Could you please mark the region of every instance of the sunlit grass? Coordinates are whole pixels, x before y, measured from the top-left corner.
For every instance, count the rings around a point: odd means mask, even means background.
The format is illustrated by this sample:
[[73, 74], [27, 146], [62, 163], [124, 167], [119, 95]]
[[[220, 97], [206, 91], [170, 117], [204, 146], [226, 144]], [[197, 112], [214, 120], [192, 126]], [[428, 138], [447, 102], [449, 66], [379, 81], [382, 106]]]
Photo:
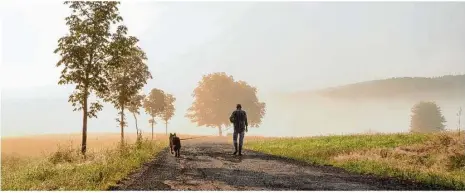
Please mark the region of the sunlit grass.
[[464, 136], [458, 137], [456, 133], [444, 133], [440, 134], [394, 134], [372, 135], [332, 136], [323, 137], [301, 138], [287, 138], [267, 140], [258, 140], [247, 143], [246, 147], [250, 149], [276, 155], [295, 159], [315, 164], [326, 165], [331, 165], [344, 168], [353, 172], [374, 174], [382, 176], [390, 176], [422, 182], [432, 185], [439, 185], [451, 187], [458, 189], [465, 189], [465, 145]]
[[139, 145], [132, 144], [120, 149], [116, 148], [94, 152], [88, 152], [86, 158], [80, 155], [78, 149], [69, 148], [61, 148], [57, 151], [47, 156], [30, 158], [13, 156], [2, 156], [1, 190], [104, 190], [113, 185], [146, 162], [151, 159], [167, 145], [166, 140], [157, 140], [153, 142], [146, 140]]

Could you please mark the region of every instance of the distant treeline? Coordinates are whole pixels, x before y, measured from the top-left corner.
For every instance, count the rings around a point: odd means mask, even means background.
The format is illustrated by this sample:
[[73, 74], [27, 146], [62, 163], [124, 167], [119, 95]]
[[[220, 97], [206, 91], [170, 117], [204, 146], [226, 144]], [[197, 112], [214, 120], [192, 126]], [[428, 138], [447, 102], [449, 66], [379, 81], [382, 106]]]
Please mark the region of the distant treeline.
[[440, 77], [433, 77], [429, 78], [425, 77], [400, 77], [381, 80], [376, 80], [357, 83], [341, 86], [324, 89], [311, 92], [307, 94], [314, 94], [327, 97], [336, 98], [386, 98], [416, 95], [431, 93], [436, 93], [440, 96], [465, 96], [465, 75], [448, 75]]

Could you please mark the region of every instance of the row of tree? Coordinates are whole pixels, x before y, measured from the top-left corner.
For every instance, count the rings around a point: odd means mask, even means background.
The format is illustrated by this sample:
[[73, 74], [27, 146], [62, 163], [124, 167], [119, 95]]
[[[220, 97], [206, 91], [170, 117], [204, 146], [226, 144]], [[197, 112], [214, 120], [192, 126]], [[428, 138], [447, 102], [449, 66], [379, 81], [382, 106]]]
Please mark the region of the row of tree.
[[[82, 143], [81, 150], [82, 154], [86, 154], [87, 136], [87, 124], [88, 118], [97, 117], [97, 112], [102, 110], [102, 101], [111, 103], [119, 112], [120, 117], [117, 119], [121, 127], [121, 139], [124, 143], [125, 110], [129, 108], [133, 100], [147, 82], [152, 76], [146, 64], [147, 57], [144, 51], [136, 45], [139, 41], [136, 37], [128, 35], [128, 28], [122, 23], [123, 19], [120, 15], [118, 9], [119, 2], [111, 1], [66, 1], [65, 3], [72, 10], [71, 15], [65, 18], [69, 33], [58, 40], [58, 48], [54, 51], [62, 57], [57, 63], [57, 67], [63, 67], [58, 84], [75, 84], [75, 91], [70, 95], [69, 100], [74, 107], [74, 111], [79, 110], [83, 111]], [[97, 100], [93, 102], [88, 101], [91, 96], [95, 96]]]
[[[166, 134], [167, 132], [169, 120], [173, 117], [175, 109], [174, 103], [176, 99], [172, 94], [166, 93], [159, 89], [152, 89], [148, 96], [142, 95], [137, 95], [133, 101], [133, 105], [130, 110], [133, 114], [136, 119], [136, 112], [138, 115], [138, 109], [143, 106], [147, 114], [150, 115], [149, 123], [151, 124], [152, 132], [152, 140], [153, 138], [154, 126], [157, 122], [156, 121], [156, 117], [158, 117], [165, 123]], [[140, 132], [137, 126], [137, 118], [136, 120], [136, 128], [139, 134]]]
[[[157, 117], [164, 121], [167, 130], [168, 122], [174, 114], [174, 105], [175, 97], [159, 89], [152, 89], [148, 95], [141, 94], [141, 90], [152, 76], [146, 63], [147, 57], [144, 51], [136, 45], [139, 41], [136, 37], [128, 35], [128, 28], [122, 23], [123, 19], [120, 15], [118, 9], [119, 2], [111, 1], [66, 1], [65, 3], [72, 10], [71, 15], [65, 18], [69, 33], [58, 40], [58, 48], [54, 51], [61, 56], [56, 66], [62, 68], [59, 84], [75, 84], [75, 91], [68, 97], [75, 111], [83, 111], [81, 152], [85, 155], [87, 147], [87, 126], [88, 118], [97, 118], [97, 112], [103, 109], [102, 102], [109, 102], [119, 111], [117, 121], [121, 129], [121, 141], [124, 145], [124, 127], [127, 127], [125, 112], [127, 110], [132, 113], [136, 122], [137, 140], [141, 139], [141, 132], [137, 124], [137, 115], [141, 114], [139, 110], [142, 106], [150, 118], [149, 122], [152, 126], [152, 136]], [[240, 103], [248, 113], [249, 125], [253, 127], [259, 126], [265, 113], [265, 103], [259, 101], [256, 95], [257, 89], [242, 81], [235, 81], [232, 76], [228, 76], [224, 73], [214, 73], [204, 76], [193, 93], [194, 101], [186, 116], [197, 125], [218, 128], [220, 136], [223, 132], [222, 128], [230, 126], [228, 117], [236, 103]]]
[[[137, 135], [137, 140], [140, 140], [142, 137], [142, 133], [138, 126], [138, 122], [137, 117], [140, 113], [139, 108], [143, 107], [146, 113], [150, 116], [149, 123], [151, 124], [152, 132], [152, 140], [154, 135], [154, 126], [156, 123], [156, 118], [158, 117], [164, 122], [167, 134], [168, 125], [169, 121], [173, 116], [175, 110], [174, 103], [176, 99], [172, 94], [166, 93], [162, 90], [154, 88], [150, 92], [148, 96], [141, 94], [134, 95], [130, 100], [130, 102], [128, 106], [128, 110], [132, 113], [135, 120], [136, 131]], [[117, 121], [124, 123], [124, 112], [120, 112], [123, 116]], [[123, 124], [122, 124], [121, 128], [123, 129]]]
[[[204, 126], [218, 128], [218, 135], [223, 136], [223, 129], [231, 126], [228, 117], [237, 103], [241, 104], [248, 113], [248, 119], [250, 127], [258, 127], [261, 123], [262, 119], [266, 112], [265, 103], [259, 101], [257, 97], [257, 89], [244, 81], [237, 81], [231, 76], [223, 72], [205, 74], [193, 92], [194, 101], [191, 106], [187, 111], [186, 117], [199, 126]], [[175, 109], [174, 104], [176, 98], [170, 94], [166, 94], [163, 90], [157, 89], [152, 89], [148, 96], [141, 94], [134, 95], [129, 101], [128, 108], [133, 115], [136, 121], [136, 129], [139, 137], [141, 132], [138, 128], [137, 123], [137, 116], [141, 107], [143, 107], [145, 111], [150, 117], [149, 122], [152, 127], [152, 139], [153, 137], [153, 131], [157, 116], [165, 123], [166, 134], [169, 120], [173, 117]], [[118, 120], [121, 124], [123, 130], [124, 118], [124, 111], [120, 111], [121, 118]]]

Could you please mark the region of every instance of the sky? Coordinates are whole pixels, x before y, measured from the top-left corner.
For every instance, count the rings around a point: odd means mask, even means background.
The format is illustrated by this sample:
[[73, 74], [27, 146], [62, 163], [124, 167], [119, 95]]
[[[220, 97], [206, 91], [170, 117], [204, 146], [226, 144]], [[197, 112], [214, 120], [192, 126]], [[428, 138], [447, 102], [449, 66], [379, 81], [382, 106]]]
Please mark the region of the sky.
[[[137, 36], [148, 57], [147, 63], [154, 77], [144, 88], [145, 93], [156, 86], [178, 97], [179, 119], [185, 119], [181, 116], [192, 101], [190, 95], [202, 76], [209, 73], [223, 71], [258, 88], [261, 97], [269, 93], [316, 89], [362, 81], [404, 76], [436, 76], [465, 73], [465, 3], [461, 2], [361, 2], [357, 3], [343, 2], [179, 2], [123, 1], [119, 9], [131, 35]], [[60, 70], [55, 66], [59, 56], [53, 53], [57, 45], [57, 40], [68, 32], [64, 19], [71, 11], [59, 1], [1, 1], [0, 11], [1, 21], [0, 34], [1, 50], [0, 83], [2, 90], [2, 134], [12, 135], [45, 132], [45, 127], [54, 123], [41, 123], [44, 128], [29, 129], [35, 125], [18, 126], [18, 122], [28, 115], [19, 112], [9, 101], [21, 98], [29, 100], [49, 99], [54, 100], [66, 100], [73, 87], [57, 85]], [[62, 130], [55, 128], [46, 132], [57, 132]], [[79, 114], [72, 114], [78, 117], [74, 121], [78, 124]]]

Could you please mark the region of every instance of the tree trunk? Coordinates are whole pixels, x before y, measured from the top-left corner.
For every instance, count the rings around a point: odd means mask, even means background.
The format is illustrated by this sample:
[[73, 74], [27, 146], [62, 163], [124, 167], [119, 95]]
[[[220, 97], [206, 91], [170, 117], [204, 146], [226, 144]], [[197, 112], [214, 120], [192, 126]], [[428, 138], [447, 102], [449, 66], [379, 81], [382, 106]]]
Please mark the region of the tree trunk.
[[154, 137], [154, 123], [155, 121], [153, 116], [152, 118], [152, 124], [151, 122], [152, 126], [151, 124], [152, 128], [152, 141]]
[[136, 130], [137, 131], [139, 131], [138, 126], [137, 118], [134, 112], [133, 115], [135, 120]]
[[168, 130], [167, 132], [168, 128], [168, 123], [169, 122], [165, 121], [165, 131], [167, 136], [167, 134]]
[[[87, 95], [85, 95], [83, 101], [83, 118], [82, 135], [81, 151], [82, 155], [86, 156], [85, 155], [86, 153], [87, 137], [87, 126], [88, 112], [87, 101], [88, 103]], [[87, 92], [86, 90], [85, 92]]]
[[135, 113], [132, 113], [134, 117], [135, 121], [136, 129], [136, 139], [139, 140], [139, 136], [140, 136], [138, 127], [137, 118]]
[[122, 146], [124, 143], [124, 105], [121, 110], [121, 115], [120, 113], [121, 118], [120, 119], [121, 135], [121, 142]]
[[90, 52], [90, 60], [89, 60], [85, 70], [85, 77], [83, 86], [84, 86], [83, 106], [83, 132], [82, 136], [81, 153], [85, 156], [87, 148], [87, 130], [88, 110], [88, 97], [90, 93], [89, 92], [89, 82], [90, 70], [89, 66], [92, 64], [93, 60], [93, 51]]
[[222, 133], [222, 126], [220, 125], [218, 126], [219, 132], [219, 136], [223, 136]]

